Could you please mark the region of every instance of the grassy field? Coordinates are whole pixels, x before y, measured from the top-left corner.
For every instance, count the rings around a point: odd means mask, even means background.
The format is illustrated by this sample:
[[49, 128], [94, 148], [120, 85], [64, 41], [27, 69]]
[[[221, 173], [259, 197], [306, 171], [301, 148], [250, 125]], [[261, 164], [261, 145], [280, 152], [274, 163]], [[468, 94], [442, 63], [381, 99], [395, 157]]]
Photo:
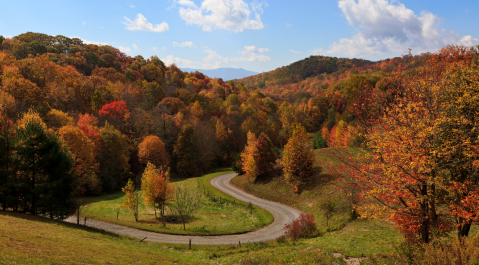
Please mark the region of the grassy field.
[[[311, 183], [299, 194], [295, 193], [290, 185], [283, 181], [279, 176], [271, 179], [253, 182], [245, 176], [237, 176], [231, 181], [234, 185], [250, 193], [262, 198], [292, 206], [308, 214], [313, 214], [321, 232], [340, 230], [351, 220], [351, 207], [350, 202], [341, 189], [341, 185], [334, 176], [330, 175], [328, 168], [323, 166], [323, 170], [320, 174], [316, 174]], [[314, 151], [316, 156], [315, 165], [316, 166], [332, 163], [332, 166], [337, 166], [339, 163], [335, 158], [328, 155], [326, 149], [319, 149]], [[326, 218], [326, 211], [330, 212]]]
[[210, 180], [215, 177], [227, 173], [232, 173], [227, 169], [214, 173], [197, 178], [192, 178], [174, 181], [171, 185], [186, 187], [199, 192], [202, 199], [202, 205], [188, 222], [184, 231], [181, 223], [167, 223], [166, 227], [163, 227], [162, 222], [155, 218], [154, 209], [150, 206], [140, 205], [139, 216], [139, 221], [136, 222], [132, 213], [127, 209], [119, 209], [125, 198], [124, 193], [120, 192], [85, 199], [85, 205], [82, 209], [81, 216], [89, 218], [128, 226], [150, 231], [174, 234], [209, 235], [231, 234], [247, 232], [267, 225], [273, 221], [272, 215], [268, 212], [262, 209], [255, 207], [251, 213], [246, 203], [240, 202], [229, 196], [217, 190], [210, 185]]
[[[388, 234], [383, 224], [376, 222], [357, 221], [347, 224], [345, 228], [340, 231], [332, 232], [316, 238], [301, 240], [295, 243], [274, 241], [265, 243], [220, 246], [192, 246], [191, 250], [185, 245], [162, 244], [149, 242], [139, 242], [128, 237], [114, 235], [97, 230], [51, 220], [46, 218], [22, 214], [0, 211], [0, 259], [0, 264], [180, 264], [334, 264], [346, 264], [342, 259], [333, 257], [333, 253], [340, 253], [344, 255], [357, 257], [366, 256], [379, 259], [379, 264], [383, 264], [394, 259], [393, 255], [383, 255], [394, 251], [390, 242], [397, 239], [397, 234]], [[370, 264], [367, 260], [364, 264]]]

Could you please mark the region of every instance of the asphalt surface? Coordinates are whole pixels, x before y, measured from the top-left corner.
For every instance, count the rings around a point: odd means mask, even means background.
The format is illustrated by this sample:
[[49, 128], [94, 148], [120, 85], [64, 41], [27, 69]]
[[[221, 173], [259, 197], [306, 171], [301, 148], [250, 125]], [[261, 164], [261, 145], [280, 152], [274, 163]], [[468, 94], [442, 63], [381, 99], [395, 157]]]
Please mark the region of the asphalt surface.
[[[135, 238], [142, 239], [146, 237], [145, 241], [181, 244], [188, 244], [190, 239], [192, 245], [221, 245], [259, 242], [273, 240], [283, 235], [285, 225], [290, 223], [299, 216], [300, 211], [288, 206], [270, 201], [258, 198], [239, 189], [230, 184], [230, 180], [237, 174], [231, 173], [219, 176], [211, 180], [211, 184], [219, 190], [224, 192], [237, 199], [245, 202], [249, 202], [270, 212], [274, 217], [274, 222], [267, 226], [257, 230], [243, 234], [214, 236], [198, 236], [176, 235], [164, 234], [140, 230], [124, 226], [112, 224], [104, 222], [87, 219], [86, 226], [92, 227], [121, 235], [127, 235]], [[71, 223], [77, 223], [77, 218], [73, 216], [66, 219], [65, 221]], [[81, 220], [80, 224], [83, 224], [83, 220]]]

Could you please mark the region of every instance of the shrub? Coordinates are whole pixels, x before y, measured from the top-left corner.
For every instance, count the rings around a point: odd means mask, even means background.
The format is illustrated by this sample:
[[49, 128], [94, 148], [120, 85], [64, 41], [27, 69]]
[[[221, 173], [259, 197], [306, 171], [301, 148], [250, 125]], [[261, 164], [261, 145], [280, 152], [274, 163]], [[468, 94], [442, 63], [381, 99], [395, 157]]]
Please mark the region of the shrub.
[[318, 131], [315, 136], [314, 140], [313, 141], [313, 149], [327, 148], [327, 143], [326, 139], [322, 137], [321, 131]]
[[419, 244], [407, 241], [396, 247], [398, 260], [403, 264], [417, 264], [432, 265], [455, 264], [459, 265], [474, 264], [479, 264], [479, 253], [478, 249], [479, 245], [479, 234], [471, 238], [464, 237], [462, 238], [453, 238], [437, 239], [428, 244], [419, 243]]
[[294, 243], [297, 239], [301, 238], [304, 238], [309, 237], [317, 233], [316, 223], [314, 221], [314, 215], [310, 214], [301, 213], [299, 217], [292, 222], [292, 223], [285, 226], [286, 231], [284, 233], [286, 237], [290, 238]]

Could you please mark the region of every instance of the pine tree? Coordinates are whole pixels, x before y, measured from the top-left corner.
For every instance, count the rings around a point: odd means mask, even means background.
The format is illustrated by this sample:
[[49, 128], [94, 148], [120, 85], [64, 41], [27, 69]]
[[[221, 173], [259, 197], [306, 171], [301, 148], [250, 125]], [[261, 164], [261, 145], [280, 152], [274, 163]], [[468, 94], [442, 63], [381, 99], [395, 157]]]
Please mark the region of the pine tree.
[[62, 219], [67, 217], [75, 210], [73, 199], [74, 192], [78, 185], [71, 171], [73, 163], [73, 159], [67, 150], [63, 147], [61, 142], [56, 135], [49, 135], [45, 130], [42, 124], [35, 120], [27, 120], [24, 125], [17, 130], [17, 137], [18, 143], [15, 147], [16, 155], [18, 159], [19, 171], [21, 181], [20, 188], [25, 193], [25, 199], [23, 208], [34, 214], [42, 213], [47, 214], [52, 218], [58, 217]]

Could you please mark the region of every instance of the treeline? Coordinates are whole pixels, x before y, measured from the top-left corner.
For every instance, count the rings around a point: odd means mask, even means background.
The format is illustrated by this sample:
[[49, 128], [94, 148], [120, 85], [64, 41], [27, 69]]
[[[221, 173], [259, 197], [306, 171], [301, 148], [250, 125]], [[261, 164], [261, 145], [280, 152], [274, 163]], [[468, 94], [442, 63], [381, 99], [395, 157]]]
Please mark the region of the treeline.
[[421, 55], [397, 57], [376, 62], [372, 62], [367, 60], [353, 58], [352, 59], [322, 56], [311, 56], [288, 66], [281, 67], [271, 71], [237, 80], [235, 82], [242, 82], [248, 87], [255, 89], [261, 89], [262, 93], [279, 101], [287, 101], [291, 103], [305, 103], [312, 97], [325, 93], [339, 81], [348, 79], [353, 76], [359, 74], [375, 74], [380, 76], [384, 76], [394, 72], [401, 72], [416, 68], [425, 65], [428, 59], [431, 54], [427, 53]]
[[[295, 122], [301, 122], [311, 131], [318, 130], [325, 119], [330, 102], [317, 98], [298, 115], [294, 113], [295, 106], [286, 103], [282, 105], [261, 93], [247, 88], [244, 84], [212, 79], [198, 72], [184, 73], [174, 65], [166, 66], [156, 57], [145, 59], [139, 55], [132, 59], [111, 46], [86, 45], [79, 40], [58, 36], [54, 37], [36, 33], [26, 33], [13, 38], [3, 40], [0, 55], [0, 109], [2, 116], [16, 129], [24, 115], [35, 116], [48, 135], [57, 137], [73, 159], [73, 174], [78, 183], [77, 192], [84, 195], [119, 190], [128, 180], [140, 176], [148, 162], [170, 168], [172, 176], [188, 177], [198, 175], [214, 167], [231, 165], [243, 150], [247, 140], [247, 133], [251, 132], [258, 136], [264, 133], [275, 147], [282, 148], [287, 142]], [[2, 148], [2, 154], [10, 153], [13, 158], [16, 152]], [[5, 168], [9, 173], [15, 170]]]

